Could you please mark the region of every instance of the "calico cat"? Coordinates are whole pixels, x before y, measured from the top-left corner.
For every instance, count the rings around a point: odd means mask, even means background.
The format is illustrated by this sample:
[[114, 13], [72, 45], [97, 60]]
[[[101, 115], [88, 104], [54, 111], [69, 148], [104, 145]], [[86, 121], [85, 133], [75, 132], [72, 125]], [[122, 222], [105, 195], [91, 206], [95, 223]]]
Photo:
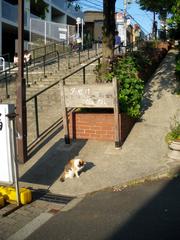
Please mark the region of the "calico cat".
[[85, 165], [85, 161], [81, 159], [73, 159], [69, 160], [67, 164], [66, 164], [63, 172], [60, 177], [60, 181], [63, 182], [64, 182], [66, 178], [73, 178], [75, 175], [78, 179], [79, 177], [78, 173]]

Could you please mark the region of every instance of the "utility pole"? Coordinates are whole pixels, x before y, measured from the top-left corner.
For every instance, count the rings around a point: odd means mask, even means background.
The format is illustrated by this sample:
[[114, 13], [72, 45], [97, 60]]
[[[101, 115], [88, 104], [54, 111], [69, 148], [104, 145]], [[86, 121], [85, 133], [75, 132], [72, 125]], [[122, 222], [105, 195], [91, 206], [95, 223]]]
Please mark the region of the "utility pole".
[[127, 43], [127, 23], [126, 19], [127, 13], [127, 0], [124, 0], [124, 44], [126, 47]]
[[17, 140], [17, 154], [18, 160], [21, 164], [27, 161], [27, 132], [26, 111], [26, 86], [24, 76], [24, 0], [18, 0], [18, 76], [16, 86], [17, 95], [16, 98], [16, 115], [17, 113], [16, 120]]
[[153, 21], [152, 32], [152, 36], [154, 40], [155, 38], [155, 10], [153, 13]]

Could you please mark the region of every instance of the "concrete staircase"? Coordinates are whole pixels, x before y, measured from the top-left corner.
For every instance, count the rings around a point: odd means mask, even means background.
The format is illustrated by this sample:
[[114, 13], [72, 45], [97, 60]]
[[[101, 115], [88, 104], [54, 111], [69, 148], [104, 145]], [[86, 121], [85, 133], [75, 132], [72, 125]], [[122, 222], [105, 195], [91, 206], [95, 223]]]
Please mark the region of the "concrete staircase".
[[[28, 74], [28, 85], [26, 89], [26, 98], [27, 100], [36, 94], [55, 83], [61, 80], [68, 75], [79, 69], [87, 63], [92, 61], [93, 59], [97, 58], [97, 51], [91, 50], [88, 55], [86, 50], [81, 54], [80, 63], [79, 62], [79, 57], [77, 53], [71, 56], [70, 63], [70, 68], [68, 63], [67, 58], [60, 59], [59, 71], [57, 65], [57, 61], [49, 63], [46, 67], [46, 72], [44, 77], [44, 72], [42, 68], [38, 67], [31, 70]], [[37, 103], [39, 130], [39, 135], [43, 132], [50, 126], [55, 122], [62, 117], [61, 101], [60, 96], [60, 88], [58, 83], [52, 87], [38, 96], [37, 99]], [[29, 145], [33, 140], [37, 139], [36, 117], [35, 104], [35, 97], [33, 99], [27, 102], [27, 119], [28, 141]], [[5, 82], [0, 82], [0, 98], [2, 103], [16, 103], [16, 85], [17, 71], [18, 70], [14, 71], [9, 79], [8, 84], [8, 93], [10, 97], [6, 98], [5, 86]], [[94, 71], [95, 67], [98, 62], [97, 61], [91, 64], [86, 67], [85, 74], [85, 83], [93, 83], [97, 80]], [[65, 82], [67, 84], [83, 84], [83, 70], [80, 70], [66, 79]], [[98, 55], [101, 55], [101, 50], [99, 50]], [[26, 78], [26, 73], [24, 75]]]

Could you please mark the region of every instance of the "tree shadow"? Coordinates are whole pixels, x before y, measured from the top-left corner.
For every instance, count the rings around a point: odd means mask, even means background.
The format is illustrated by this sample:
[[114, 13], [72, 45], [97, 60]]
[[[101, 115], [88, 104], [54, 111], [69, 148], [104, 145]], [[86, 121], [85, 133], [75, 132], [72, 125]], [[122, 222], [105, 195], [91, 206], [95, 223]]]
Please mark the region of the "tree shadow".
[[[129, 187], [121, 191], [112, 192], [112, 189], [108, 189], [88, 195], [74, 208], [56, 215], [43, 225], [27, 239], [42, 239], [45, 233], [47, 239], [72, 239], [76, 240], [81, 239], [112, 240], [180, 240], [180, 209], [179, 205], [180, 201], [180, 176], [171, 180], [167, 179], [151, 182], [146, 182], [142, 184]], [[77, 231], [77, 229], [81, 229], [81, 231]]]
[[167, 183], [167, 184], [160, 192], [151, 199], [124, 224], [120, 225], [116, 229], [113, 234], [104, 240], [111, 240], [109, 239], [115, 240], [117, 239], [128, 240], [180, 240], [180, 209], [179, 205], [180, 201], [180, 187], [179, 180], [180, 182], [180, 177], [176, 178]]
[[163, 92], [165, 91], [174, 94], [176, 90], [177, 86], [177, 84], [175, 76], [175, 60], [176, 52], [172, 51], [170, 51], [162, 61], [151, 78], [150, 78], [145, 87], [145, 91], [144, 96], [142, 102], [142, 114], [150, 107], [152, 106], [155, 99], [159, 99], [163, 96]]
[[68, 161], [69, 160], [74, 158], [78, 156], [81, 149], [85, 146], [86, 142], [86, 140], [80, 140], [73, 142], [70, 144], [66, 144], [64, 143], [64, 139], [61, 139], [55, 143], [34, 165], [24, 174], [20, 177], [20, 182], [25, 182], [50, 186], [56, 181], [64, 169], [64, 167]]

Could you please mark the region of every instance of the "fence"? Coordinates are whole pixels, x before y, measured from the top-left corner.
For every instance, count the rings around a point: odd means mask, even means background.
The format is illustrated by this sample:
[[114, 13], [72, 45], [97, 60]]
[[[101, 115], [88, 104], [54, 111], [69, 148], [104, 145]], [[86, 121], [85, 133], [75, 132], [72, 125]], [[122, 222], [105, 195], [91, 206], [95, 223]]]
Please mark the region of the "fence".
[[[51, 129], [55, 129], [53, 128], [60, 123], [62, 123], [62, 109], [60, 108], [61, 104], [61, 100], [60, 91], [57, 91], [59, 84], [61, 81], [65, 83], [70, 84], [71, 80], [71, 77], [75, 78], [77, 73], [77, 75], [81, 76], [81, 84], [85, 84], [89, 82], [91, 80], [86, 76], [86, 72], [88, 72], [88, 68], [91, 64], [95, 63], [99, 65], [100, 64], [100, 60], [102, 57], [101, 55], [90, 62], [79, 68], [75, 71], [64, 77], [59, 79], [59, 80], [44, 89], [26, 100], [27, 114], [27, 119], [31, 119], [32, 120], [32, 115], [34, 119], [34, 122], [30, 121], [27, 125], [28, 125], [28, 139], [29, 137], [28, 143], [29, 141], [28, 150], [30, 151], [38, 140], [44, 138]], [[55, 100], [56, 104], [51, 104], [51, 106], [46, 109], [43, 109], [46, 111], [42, 111], [43, 107], [41, 103], [45, 100], [49, 99], [49, 103], [54, 102]], [[32, 140], [33, 139], [32, 143], [30, 140]]]
[[69, 44], [69, 42], [71, 42], [75, 35], [75, 26], [64, 24], [57, 23], [46, 21], [40, 19], [34, 18], [30, 18], [30, 39], [31, 49], [32, 49], [34, 45], [35, 47], [39, 46], [43, 44], [45, 45], [54, 42], [64, 42], [65, 44]]

